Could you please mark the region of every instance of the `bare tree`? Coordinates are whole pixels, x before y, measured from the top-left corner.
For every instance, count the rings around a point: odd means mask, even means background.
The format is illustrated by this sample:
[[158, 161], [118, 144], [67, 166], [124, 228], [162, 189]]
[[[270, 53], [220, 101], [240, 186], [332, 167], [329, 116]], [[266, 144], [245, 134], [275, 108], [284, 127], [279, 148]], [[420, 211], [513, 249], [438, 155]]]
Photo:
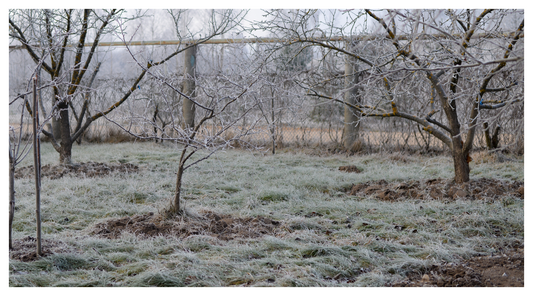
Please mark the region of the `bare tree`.
[[[31, 142], [27, 140], [30, 133], [27, 129], [29, 125], [26, 123], [24, 106], [29, 103], [27, 98], [29, 94], [21, 95], [17, 98], [23, 100], [23, 103], [19, 105], [21, 110], [20, 115], [20, 120], [18, 126], [9, 126], [9, 181], [9, 249], [13, 249], [12, 238], [12, 227], [14, 218], [16, 201], [15, 180], [15, 171], [17, 166], [28, 154], [31, 150], [32, 146]], [[10, 102], [10, 107], [15, 104], [16, 99]]]
[[[235, 72], [230, 73], [216, 77], [209, 75], [197, 75], [194, 84], [198, 93], [195, 97], [189, 96], [185, 97], [197, 108], [197, 120], [188, 124], [181, 124], [185, 118], [185, 112], [179, 113], [171, 93], [165, 92], [160, 92], [158, 107], [158, 112], [167, 114], [170, 119], [168, 125], [162, 126], [162, 122], [153, 120], [149, 113], [136, 111], [131, 119], [122, 118], [122, 121], [134, 121], [140, 126], [145, 126], [142, 130], [138, 132], [115, 120], [109, 119], [129, 134], [142, 139], [156, 139], [174, 142], [180, 144], [181, 153], [176, 178], [176, 191], [166, 212], [170, 217], [182, 213], [181, 196], [183, 175], [187, 169], [210, 157], [219, 150], [236, 145], [245, 140], [246, 136], [253, 131], [255, 125], [253, 121], [246, 128], [239, 128], [237, 123], [252, 110], [257, 107], [259, 93], [253, 88], [261, 76], [247, 67], [248, 63], [244, 61], [237, 67], [233, 67]], [[174, 92], [182, 94], [179, 86], [175, 86], [169, 78], [148, 70], [147, 72], [154, 80], [154, 87], [160, 89], [166, 88]], [[201, 150], [207, 150], [207, 155], [193, 161], [191, 157]], [[237, 105], [245, 108], [230, 108]], [[190, 79], [189, 76], [182, 79]]]
[[[35, 109], [38, 94], [38, 90], [50, 87], [52, 84], [57, 85], [63, 84], [61, 77], [57, 78], [51, 83], [43, 85], [37, 85], [39, 80], [37, 78], [39, 69], [42, 64], [42, 59], [35, 67], [27, 82], [26, 91], [12, 99], [9, 104], [10, 114], [12, 110], [19, 118], [16, 124], [9, 126], [9, 248], [13, 250], [12, 228], [14, 219], [16, 202], [15, 175], [16, 168], [25, 158], [33, 148], [36, 153], [40, 155], [39, 151], [35, 149], [35, 141], [39, 141], [39, 136], [45, 124], [51, 120], [50, 116], [42, 118], [44, 122], [40, 123], [36, 120], [33, 127], [30, 122], [38, 115], [30, 111]], [[40, 186], [40, 178], [36, 173], [36, 186]], [[33, 95], [34, 102], [31, 106], [28, 98]], [[41, 255], [39, 244], [37, 253]], [[40, 232], [38, 224], [38, 238]], [[34, 142], [29, 140], [33, 138]]]
[[[69, 86], [65, 88], [53, 87], [53, 107], [50, 113], [54, 114], [59, 122], [53, 122], [51, 130], [43, 130], [44, 134], [50, 138], [53, 146], [60, 153], [60, 163], [70, 163], [72, 145], [89, 127], [96, 120], [101, 117], [106, 116], [130, 98], [131, 94], [140, 88], [139, 84], [149, 68], [163, 65], [179, 53], [224, 33], [232, 29], [243, 14], [242, 12], [235, 13], [230, 10], [219, 12], [213, 12], [210, 19], [207, 23], [209, 29], [202, 31], [189, 27], [178, 34], [180, 41], [184, 38], [193, 39], [196, 35], [195, 43], [184, 46], [185, 42], [159, 61], [154, 62], [148, 58], [143, 58], [143, 67], [127, 91], [119, 96], [116, 101], [105, 108], [89, 112], [90, 101], [86, 95], [80, 109], [76, 110], [73, 101], [77, 93], [85, 94], [94, 91], [91, 87], [94, 76], [88, 82], [83, 83], [82, 78], [88, 70], [97, 50], [99, 42], [107, 33], [121, 33], [125, 28], [126, 23], [143, 15], [144, 11], [132, 16], [126, 16], [123, 10], [98, 11], [86, 9], [82, 11], [68, 10], [10, 10], [10, 38], [19, 41], [35, 61], [46, 52], [50, 52], [50, 63], [43, 63], [43, 69], [50, 74], [52, 80], [63, 72], [70, 72], [71, 82]], [[186, 11], [179, 11], [170, 15], [175, 19], [176, 25], [180, 23], [179, 17]], [[71, 113], [77, 122], [73, 131], [70, 125], [70, 117]], [[91, 38], [90, 49], [88, 53], [83, 49]], [[66, 60], [69, 56], [73, 56], [73, 63], [68, 66]], [[98, 65], [92, 70], [94, 75], [98, 71]], [[73, 48], [74, 52], [69, 55], [68, 48]], [[126, 43], [130, 41], [124, 38], [121, 40]]]
[[[358, 61], [359, 69], [354, 75], [365, 75], [355, 85], [345, 88], [348, 92], [355, 87], [360, 87], [366, 103], [353, 103], [339, 97], [324, 95], [312, 84], [303, 85], [311, 96], [337, 101], [351, 108], [356, 116], [371, 117], [397, 117], [418, 124], [423, 130], [444, 143], [452, 153], [455, 171], [455, 182], [461, 183], [469, 180], [469, 162], [475, 134], [483, 111], [502, 109], [523, 101], [523, 11], [511, 10], [494, 10], [474, 11], [468, 10], [425, 10], [343, 11], [344, 15], [351, 21], [341, 24], [324, 22], [323, 26], [301, 30], [311, 15], [320, 12], [306, 10], [297, 12], [292, 16], [255, 25], [286, 37], [286, 44], [302, 43], [321, 47], [349, 56]], [[347, 48], [341, 44], [357, 41], [357, 47]], [[497, 119], [497, 115], [493, 115], [484, 121]], [[349, 76], [349, 71], [339, 78]], [[443, 109], [445, 114], [436, 114]]]
[[[197, 63], [201, 50], [200, 44], [213, 37], [233, 29], [243, 14], [229, 10], [221, 12], [222, 16], [215, 14], [209, 23], [218, 25], [210, 28], [210, 33], [205, 38], [188, 40], [169, 56], [157, 62], [149, 61], [147, 65], [127, 46], [132, 58], [150, 82], [151, 92], [157, 91], [157, 96], [149, 100], [156, 101], [157, 114], [164, 114], [168, 121], [154, 121], [155, 116], [142, 109], [131, 110], [130, 117], [117, 120], [105, 117], [126, 132], [138, 138], [171, 141], [181, 144], [181, 153], [176, 176], [176, 190], [169, 207], [165, 212], [168, 216], [182, 215], [181, 195], [183, 175], [187, 169], [208, 158], [217, 151], [236, 144], [255, 128], [253, 123], [247, 127], [239, 129], [236, 124], [251, 110], [257, 106], [255, 86], [260, 77], [261, 70], [255, 67], [249, 67], [252, 63], [245, 56], [241, 56], [238, 64], [234, 64], [215, 76], [210, 72], [197, 69]], [[180, 53], [185, 62], [184, 73], [181, 77], [167, 75], [152, 67], [164, 63]], [[201, 150], [208, 150], [207, 155], [195, 160], [190, 158]], [[174, 93], [182, 97], [181, 110], [174, 98]], [[134, 129], [126, 122], [134, 122], [142, 129], [139, 131]], [[244, 106], [244, 108], [230, 108], [235, 105]], [[184, 35], [178, 27], [179, 36]]]
[[[90, 91], [88, 87], [83, 87], [83, 78], [89, 69], [101, 38], [114, 30], [110, 23], [121, 16], [123, 10], [106, 10], [100, 11], [88, 9], [82, 10], [11, 10], [9, 20], [10, 38], [19, 42], [37, 64], [43, 56], [48, 55], [49, 61], [42, 62], [42, 68], [50, 77], [51, 82], [66, 72], [70, 77], [70, 84], [64, 88], [53, 84], [53, 94], [50, 113], [55, 115], [51, 129], [42, 131], [51, 141], [54, 148], [59, 154], [60, 163], [71, 163], [72, 145], [83, 133], [93, 120], [84, 119], [88, 106], [88, 100], [77, 113], [72, 102], [76, 94]], [[70, 109], [77, 121], [76, 127], [72, 132], [70, 120]], [[89, 42], [89, 38], [92, 42], [89, 52], [85, 52], [85, 47]], [[71, 62], [67, 62], [69, 58], [73, 58]]]

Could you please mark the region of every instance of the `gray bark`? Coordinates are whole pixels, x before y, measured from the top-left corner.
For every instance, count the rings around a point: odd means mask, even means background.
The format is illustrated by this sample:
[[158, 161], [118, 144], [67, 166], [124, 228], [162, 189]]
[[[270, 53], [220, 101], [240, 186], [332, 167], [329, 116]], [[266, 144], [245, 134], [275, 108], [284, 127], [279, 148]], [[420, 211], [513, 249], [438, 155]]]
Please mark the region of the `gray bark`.
[[[346, 91], [344, 95], [344, 102], [355, 105], [360, 105], [359, 88], [357, 85], [359, 81], [357, 61], [354, 57], [348, 56], [347, 55], [345, 65], [345, 87]], [[345, 149], [352, 150], [359, 138], [360, 121], [359, 123], [360, 116], [359, 112], [345, 104], [344, 107], [344, 125], [343, 144]], [[351, 46], [347, 42], [347, 50], [351, 50]]]
[[[184, 71], [183, 93], [193, 99], [196, 95], [195, 87], [196, 67], [196, 60], [197, 46], [193, 46], [184, 52], [184, 60], [185, 64]], [[195, 103], [191, 100], [187, 98], [184, 98], [183, 103], [183, 109], [184, 129], [194, 129], [195, 113]]]

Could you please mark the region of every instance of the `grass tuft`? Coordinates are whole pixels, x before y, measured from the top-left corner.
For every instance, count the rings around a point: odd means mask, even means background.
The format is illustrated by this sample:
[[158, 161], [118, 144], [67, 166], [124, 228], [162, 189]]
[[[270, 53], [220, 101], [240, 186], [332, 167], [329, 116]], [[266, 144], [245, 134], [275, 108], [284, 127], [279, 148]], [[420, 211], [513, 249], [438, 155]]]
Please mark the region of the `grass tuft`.
[[134, 286], [139, 287], [181, 287], [185, 285], [182, 280], [170, 274], [162, 272], [157, 272], [155, 273], [148, 273], [138, 278], [136, 278], [130, 283]]

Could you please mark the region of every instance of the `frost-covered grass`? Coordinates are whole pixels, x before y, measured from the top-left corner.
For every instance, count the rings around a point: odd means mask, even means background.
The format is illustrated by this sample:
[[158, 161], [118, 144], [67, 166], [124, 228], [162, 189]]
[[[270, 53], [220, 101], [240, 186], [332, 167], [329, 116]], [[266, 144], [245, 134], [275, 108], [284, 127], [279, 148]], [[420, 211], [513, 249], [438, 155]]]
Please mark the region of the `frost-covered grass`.
[[[425, 268], [442, 261], [455, 261], [482, 253], [487, 254], [517, 243], [522, 244], [524, 239], [524, 201], [510, 196], [493, 203], [465, 200], [453, 202], [410, 200], [394, 203], [348, 195], [344, 192], [354, 184], [373, 180], [398, 181], [453, 177], [453, 166], [449, 157], [443, 156], [429, 158], [399, 155], [335, 156], [320, 157], [283, 152], [273, 156], [239, 150], [223, 151], [185, 172], [183, 195], [186, 212], [192, 215], [207, 210], [236, 217], [265, 216], [281, 222], [281, 232], [254, 239], [221, 240], [205, 235], [195, 235], [182, 239], [160, 237], [143, 240], [128, 232], [115, 241], [89, 235], [92, 226], [107, 219], [158, 211], [166, 207], [173, 194], [179, 151], [175, 146], [149, 143], [125, 143], [74, 146], [73, 159], [77, 162], [129, 162], [140, 166], [140, 173], [126, 175], [117, 173], [104, 178], [78, 178], [66, 177], [55, 180], [44, 178], [42, 182], [42, 206], [43, 238], [63, 242], [72, 247], [70, 253], [59, 253], [31, 262], [10, 261], [10, 286], [335, 286], [383, 286], [400, 279], [408, 272], [424, 272]], [[14, 224], [14, 238], [18, 239], [35, 235], [33, 179], [16, 180], [17, 202]], [[479, 163], [472, 166], [472, 178], [484, 177], [523, 181], [524, 169], [521, 162]], [[43, 143], [43, 164], [56, 164], [58, 156], [49, 144]], [[360, 174], [340, 172], [338, 166], [356, 165], [364, 171]], [[21, 166], [33, 164], [30, 156]]]

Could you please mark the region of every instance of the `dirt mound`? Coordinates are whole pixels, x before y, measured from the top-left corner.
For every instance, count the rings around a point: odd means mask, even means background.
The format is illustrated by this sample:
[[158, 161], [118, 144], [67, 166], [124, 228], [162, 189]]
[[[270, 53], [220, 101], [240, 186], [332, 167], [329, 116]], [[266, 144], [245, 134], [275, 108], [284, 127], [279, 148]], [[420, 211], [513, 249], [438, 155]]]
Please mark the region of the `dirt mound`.
[[[20, 260], [24, 262], [33, 261], [40, 258], [36, 255], [36, 238], [29, 236], [22, 239], [17, 239], [13, 240], [13, 250], [9, 250], [10, 259]], [[74, 250], [69, 246], [63, 242], [42, 238], [41, 243], [42, 256], [45, 257], [52, 254], [57, 253], [61, 253], [70, 252]]]
[[435, 199], [440, 200], [447, 199], [454, 200], [459, 198], [466, 199], [498, 200], [503, 196], [510, 195], [524, 199], [524, 183], [516, 181], [510, 182], [494, 179], [481, 178], [461, 184], [456, 184], [452, 181], [443, 179], [432, 179], [425, 181], [410, 181], [398, 183], [390, 183], [384, 180], [362, 183], [353, 185], [349, 193], [350, 195], [367, 196], [372, 196], [378, 199], [386, 201], [391, 201], [409, 199]]
[[343, 166], [339, 167], [340, 172], [341, 171], [344, 171], [350, 173], [350, 172], [361, 173], [361, 170], [354, 165], [350, 165], [352, 166]]
[[[80, 163], [68, 165], [45, 165], [41, 167], [41, 177], [48, 177], [51, 179], [59, 179], [66, 175], [77, 177], [100, 177], [105, 176], [113, 172], [135, 173], [139, 171], [139, 167], [133, 164], [127, 163], [122, 164], [118, 163], [109, 164], [93, 162], [89, 162], [85, 163]], [[15, 178], [34, 178], [34, 166], [28, 166], [17, 169], [15, 173]]]
[[445, 287], [524, 287], [524, 252], [523, 247], [516, 250], [496, 255], [474, 257], [458, 264], [451, 263], [432, 266], [428, 272], [424, 275], [416, 274], [409, 275], [407, 279], [391, 285], [395, 287], [418, 287], [422, 286]]
[[209, 235], [224, 240], [231, 240], [237, 238], [254, 238], [262, 236], [266, 234], [273, 234], [280, 222], [261, 216], [256, 217], [236, 218], [229, 215], [218, 214], [208, 211], [199, 217], [183, 217], [178, 220], [172, 221], [162, 219], [158, 216], [151, 213], [116, 219], [111, 219], [96, 225], [91, 233], [107, 238], [114, 239], [120, 236], [122, 232], [127, 231], [140, 236], [149, 237], [162, 235], [183, 238], [193, 235]]

